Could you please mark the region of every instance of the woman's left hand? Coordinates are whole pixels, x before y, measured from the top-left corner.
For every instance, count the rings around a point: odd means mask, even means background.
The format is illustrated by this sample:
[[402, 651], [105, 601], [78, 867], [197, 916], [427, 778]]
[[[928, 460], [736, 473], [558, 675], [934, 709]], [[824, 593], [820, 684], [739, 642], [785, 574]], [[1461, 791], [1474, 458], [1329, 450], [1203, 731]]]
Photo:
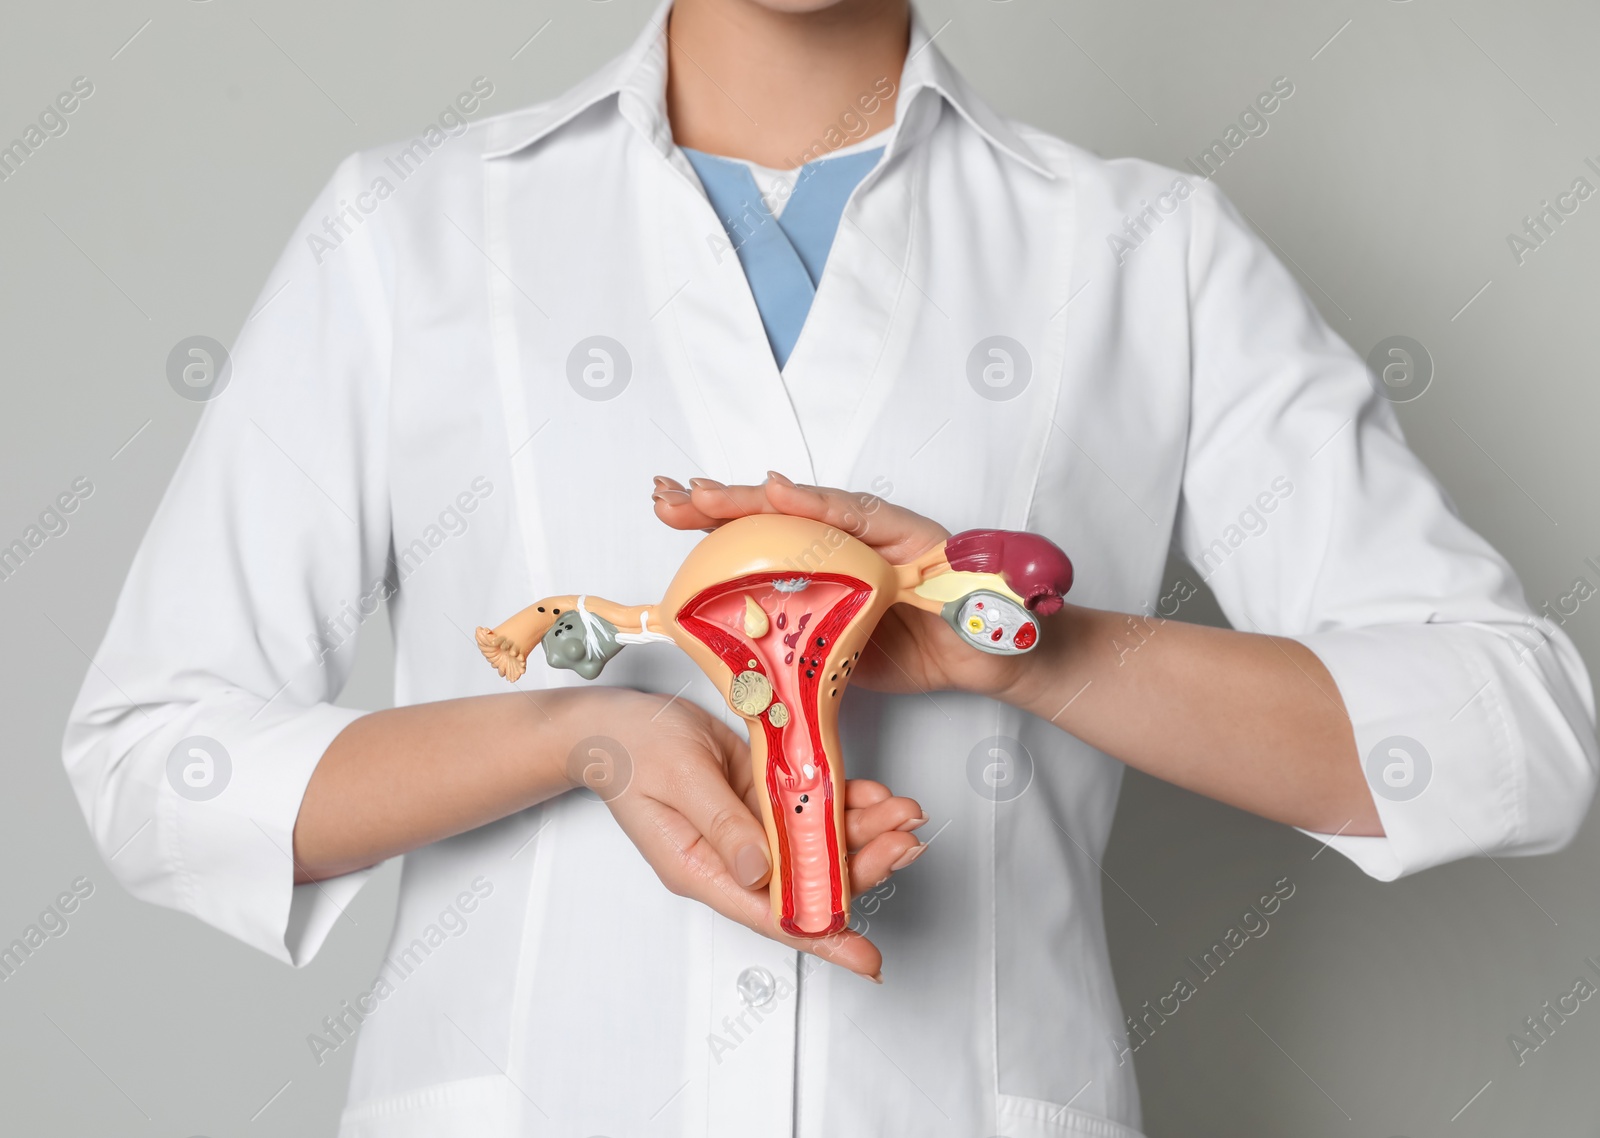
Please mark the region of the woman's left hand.
[[[832, 526], [867, 544], [893, 565], [909, 562], [951, 535], [935, 521], [869, 494], [797, 484], [771, 471], [763, 485], [724, 485], [709, 479], [693, 478], [687, 488], [671, 479], [658, 476], [653, 497], [657, 517], [674, 528], [708, 530], [752, 513], [778, 513], [810, 518]], [[1018, 660], [973, 650], [937, 615], [906, 605], [895, 605], [882, 617], [853, 674], [853, 680], [866, 688], [888, 692], [966, 691], [999, 697], [1014, 685], [1020, 672]]]

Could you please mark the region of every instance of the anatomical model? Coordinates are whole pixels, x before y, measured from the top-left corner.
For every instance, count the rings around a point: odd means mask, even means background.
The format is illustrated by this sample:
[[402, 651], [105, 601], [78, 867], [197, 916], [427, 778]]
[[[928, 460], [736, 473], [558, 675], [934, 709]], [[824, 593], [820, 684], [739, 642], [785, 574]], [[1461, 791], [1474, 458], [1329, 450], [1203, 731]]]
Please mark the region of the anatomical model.
[[695, 545], [658, 604], [631, 606], [574, 594], [543, 599], [493, 629], [477, 629], [478, 646], [502, 676], [517, 681], [535, 644], [542, 643], [547, 663], [593, 680], [624, 644], [669, 641], [688, 653], [749, 725], [750, 752], [774, 869], [769, 887], [774, 916], [785, 931], [797, 937], [822, 937], [844, 928], [850, 915], [843, 805], [844, 772], [838, 735], [838, 707], [854, 667], [879, 620], [894, 603], [905, 603], [939, 615], [974, 648], [1012, 656], [1033, 649], [1040, 636], [1036, 616], [1059, 610], [1072, 581], [1072, 564], [1057, 546], [1036, 534], [978, 529], [954, 535], [907, 564], [892, 565], [866, 544], [820, 521], [778, 514], [755, 514], [726, 523]]

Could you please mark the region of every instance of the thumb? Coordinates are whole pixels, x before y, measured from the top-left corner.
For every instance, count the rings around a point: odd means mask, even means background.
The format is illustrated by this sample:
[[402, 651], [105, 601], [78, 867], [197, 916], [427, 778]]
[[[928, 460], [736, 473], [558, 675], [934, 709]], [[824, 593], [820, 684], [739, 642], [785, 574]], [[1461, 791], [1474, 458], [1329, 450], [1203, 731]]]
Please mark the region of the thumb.
[[683, 802], [674, 804], [718, 855], [734, 881], [745, 889], [755, 889], [766, 882], [771, 870], [766, 832], [762, 824], [725, 778], [719, 768], [708, 765], [694, 784], [686, 788]]

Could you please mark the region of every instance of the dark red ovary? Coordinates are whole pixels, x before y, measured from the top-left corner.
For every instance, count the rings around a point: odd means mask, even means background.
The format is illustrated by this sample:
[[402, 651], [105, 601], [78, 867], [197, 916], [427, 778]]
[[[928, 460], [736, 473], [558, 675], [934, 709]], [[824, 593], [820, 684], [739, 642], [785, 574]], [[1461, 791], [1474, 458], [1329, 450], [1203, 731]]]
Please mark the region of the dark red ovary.
[[1000, 574], [1013, 591], [1023, 598], [1027, 609], [1043, 616], [1060, 610], [1073, 582], [1073, 566], [1067, 555], [1051, 541], [1039, 535], [1020, 531], [968, 530], [950, 537], [945, 543], [945, 557], [952, 569], [959, 571]]

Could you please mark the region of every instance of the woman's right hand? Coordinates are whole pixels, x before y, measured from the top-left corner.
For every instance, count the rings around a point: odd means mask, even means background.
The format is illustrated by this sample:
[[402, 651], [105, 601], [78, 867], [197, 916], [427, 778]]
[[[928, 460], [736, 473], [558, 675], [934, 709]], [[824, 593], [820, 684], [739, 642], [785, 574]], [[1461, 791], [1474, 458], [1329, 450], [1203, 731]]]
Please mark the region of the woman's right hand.
[[[771, 913], [767, 885], [770, 875], [766, 836], [747, 743], [723, 722], [689, 701], [625, 689], [608, 687], [587, 689], [596, 706], [580, 698], [573, 709], [592, 730], [583, 733], [617, 742], [627, 756], [626, 778], [616, 778], [615, 755], [598, 744], [592, 745], [595, 769], [611, 771], [611, 780], [591, 780], [591, 784], [666, 887], [674, 894], [699, 901], [722, 915], [790, 947], [809, 952], [872, 979], [881, 981], [882, 954], [866, 937], [849, 930], [820, 939], [797, 939], [781, 931]], [[845, 815], [850, 885], [856, 894], [878, 887], [894, 871], [910, 864], [925, 848], [911, 832], [927, 821], [919, 804], [908, 798], [894, 796], [880, 783], [858, 779], [845, 782]], [[587, 761], [580, 755], [568, 764], [573, 787], [583, 786]]]

